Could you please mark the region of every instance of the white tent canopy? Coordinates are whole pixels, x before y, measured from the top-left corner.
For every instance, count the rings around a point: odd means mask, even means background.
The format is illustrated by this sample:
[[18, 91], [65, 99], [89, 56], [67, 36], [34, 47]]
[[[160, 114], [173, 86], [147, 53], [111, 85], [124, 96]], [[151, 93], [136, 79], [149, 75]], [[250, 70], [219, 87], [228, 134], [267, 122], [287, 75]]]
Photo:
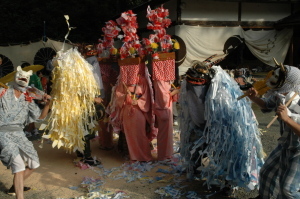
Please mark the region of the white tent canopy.
[[63, 49], [63, 50], [67, 50], [71, 48], [73, 46], [72, 45], [65, 43], [49, 39], [45, 42], [41, 40], [37, 42], [33, 42], [28, 44], [23, 44], [10, 46], [0, 47], [0, 53], [10, 59], [15, 67], [19, 66], [20, 65], [24, 62], [29, 62], [27, 63], [33, 64], [35, 55], [41, 48], [47, 48], [47, 47], [51, 48], [56, 52]]
[[225, 56], [223, 51], [224, 45], [228, 38], [233, 36], [238, 35], [245, 40], [245, 43], [254, 56], [256, 56], [259, 60], [268, 65], [273, 66], [275, 65], [273, 59], [274, 56], [278, 62], [283, 63], [287, 53], [293, 33], [293, 29], [284, 29], [280, 31], [272, 30], [253, 31], [253, 30], [244, 31], [241, 27], [206, 27], [194, 26], [180, 25], [175, 27], [175, 34], [182, 38], [186, 45], [187, 53], [186, 58], [182, 65], [179, 67], [179, 71], [180, 75], [184, 74], [190, 66], [190, 63], [194, 60], [198, 60], [203, 61], [207, 58], [214, 54]]

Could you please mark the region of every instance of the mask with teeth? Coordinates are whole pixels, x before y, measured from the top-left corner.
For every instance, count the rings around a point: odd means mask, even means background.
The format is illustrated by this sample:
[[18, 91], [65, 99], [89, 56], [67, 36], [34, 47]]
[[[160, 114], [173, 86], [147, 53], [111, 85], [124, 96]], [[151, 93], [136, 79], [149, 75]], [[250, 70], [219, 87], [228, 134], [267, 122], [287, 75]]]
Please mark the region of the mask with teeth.
[[22, 70], [23, 69], [19, 66], [18, 66], [16, 71], [15, 78], [15, 83], [20, 86], [22, 87], [26, 87], [28, 86], [30, 77], [32, 74], [33, 73], [32, 70], [31, 70], [27, 72]]

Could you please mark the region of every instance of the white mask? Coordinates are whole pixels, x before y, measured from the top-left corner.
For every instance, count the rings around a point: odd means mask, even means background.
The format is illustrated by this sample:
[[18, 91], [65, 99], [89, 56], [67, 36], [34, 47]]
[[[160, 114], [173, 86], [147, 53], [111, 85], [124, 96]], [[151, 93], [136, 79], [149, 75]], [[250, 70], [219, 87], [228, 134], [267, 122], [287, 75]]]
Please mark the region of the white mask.
[[272, 76], [268, 79], [267, 84], [268, 87], [272, 88], [276, 88], [277, 87], [278, 79], [279, 81], [279, 76], [280, 68], [276, 68], [278, 69], [274, 70]]
[[31, 70], [27, 72], [22, 70], [23, 69], [19, 66], [18, 65], [17, 70], [15, 76], [15, 80], [16, 84], [20, 85], [18, 86], [26, 87], [28, 86], [30, 77], [32, 74], [33, 73], [32, 70]]
[[266, 85], [272, 89], [276, 89], [275, 88], [277, 89], [282, 87], [285, 82], [286, 78], [286, 69], [276, 68], [278, 69], [275, 69], [272, 75], [268, 80], [266, 84], [268, 84]]

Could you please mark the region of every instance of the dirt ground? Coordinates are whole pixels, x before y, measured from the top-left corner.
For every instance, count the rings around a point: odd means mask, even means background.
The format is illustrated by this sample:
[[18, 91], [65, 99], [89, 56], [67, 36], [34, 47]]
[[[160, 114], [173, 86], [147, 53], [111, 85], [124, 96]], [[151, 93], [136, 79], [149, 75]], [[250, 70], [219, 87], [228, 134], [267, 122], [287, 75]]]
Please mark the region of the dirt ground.
[[[173, 198], [166, 193], [172, 193], [175, 198], [206, 198], [217, 199], [228, 198], [221, 195], [213, 190], [207, 190], [202, 181], [198, 180], [188, 181], [185, 175], [177, 172], [179, 165], [175, 155], [174, 164], [168, 164], [158, 163], [130, 166], [123, 163], [127, 162], [117, 150], [117, 145], [114, 150], [108, 151], [100, 150], [97, 141], [92, 142], [92, 155], [101, 160], [102, 166], [98, 167], [84, 168], [76, 166], [77, 158], [75, 153], [71, 154], [67, 153], [62, 149], [52, 148], [51, 142], [44, 140], [43, 147], [40, 148], [41, 141], [38, 136], [31, 138], [39, 155], [41, 165], [25, 183], [26, 186], [30, 186], [33, 189], [25, 193], [25, 198], [32, 199], [55, 199], [88, 198], [113, 198], [154, 199], [165, 198]], [[257, 106], [253, 105], [253, 109], [256, 115], [263, 134], [261, 137], [265, 153], [269, 154], [276, 144], [279, 125], [277, 121], [268, 129], [266, 129], [267, 124], [272, 120], [273, 113], [266, 114], [262, 114]], [[15, 198], [6, 194], [7, 189], [12, 185], [13, 174], [1, 164], [0, 169], [0, 199], [6, 199]], [[251, 196], [257, 196], [257, 191], [248, 192], [239, 188], [231, 198], [245, 199]], [[93, 197], [88, 195], [93, 189], [95, 193], [101, 193], [103, 197]], [[175, 141], [178, 142], [178, 133], [175, 133]], [[197, 196], [193, 197], [193, 194], [197, 194]]]

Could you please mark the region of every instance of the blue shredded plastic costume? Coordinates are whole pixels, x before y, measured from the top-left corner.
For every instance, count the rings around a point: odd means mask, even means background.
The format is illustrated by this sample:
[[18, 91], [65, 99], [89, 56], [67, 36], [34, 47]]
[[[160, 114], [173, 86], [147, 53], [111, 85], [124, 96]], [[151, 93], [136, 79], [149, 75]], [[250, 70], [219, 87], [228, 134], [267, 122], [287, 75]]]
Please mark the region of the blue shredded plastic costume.
[[[226, 180], [232, 186], [248, 188], [252, 190], [258, 185], [258, 177], [259, 171], [263, 163], [263, 153], [257, 121], [251, 107], [251, 102], [244, 98], [238, 101], [237, 98], [243, 94], [238, 85], [220, 66], [213, 66], [212, 68], [216, 73], [207, 87], [199, 89], [204, 93], [197, 93], [199, 86], [195, 87], [194, 95], [197, 94], [199, 103], [197, 108], [191, 104], [191, 98], [188, 83], [185, 79], [181, 86], [180, 98], [179, 101], [181, 108], [180, 119], [181, 141], [181, 154], [184, 160], [184, 165], [187, 171], [188, 177], [194, 176], [195, 170], [200, 171], [202, 179], [206, 179], [208, 187], [216, 182], [224, 186]], [[203, 114], [202, 119], [198, 116], [199, 120], [195, 122], [194, 116]], [[199, 107], [203, 107], [203, 112], [199, 112]]]

